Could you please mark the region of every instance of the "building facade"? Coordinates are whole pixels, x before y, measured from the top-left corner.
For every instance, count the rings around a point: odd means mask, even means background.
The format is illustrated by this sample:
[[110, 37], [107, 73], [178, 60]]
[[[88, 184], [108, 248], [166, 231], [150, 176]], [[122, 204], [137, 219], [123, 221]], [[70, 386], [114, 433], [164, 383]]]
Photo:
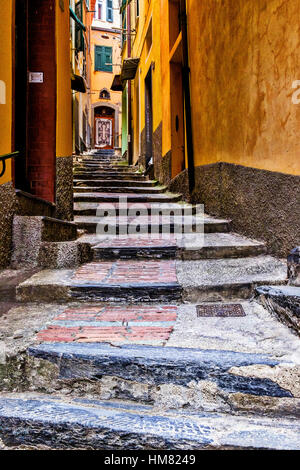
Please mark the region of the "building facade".
[[119, 5], [118, 0], [92, 0], [91, 7], [93, 11], [93, 15], [90, 32], [91, 42], [91, 70], [91, 117], [92, 127], [91, 140], [93, 148], [104, 149], [119, 149], [121, 144], [122, 103], [120, 91], [111, 90], [114, 76], [120, 73], [121, 63], [121, 39]]
[[72, 11], [70, 27], [72, 75], [74, 82], [72, 93], [72, 97], [73, 103], [72, 107], [73, 111], [73, 152], [78, 154], [90, 149], [92, 144], [91, 109], [91, 96], [90, 92], [91, 84], [91, 57], [90, 34], [90, 28], [92, 21], [92, 14], [89, 0], [70, 0], [70, 7]]
[[0, 20], [0, 59], [1, 63], [0, 78], [0, 258], [0, 267], [9, 265], [12, 246], [12, 226], [14, 215], [43, 215], [42, 207], [46, 208], [56, 218], [69, 220], [73, 219], [73, 132], [72, 87], [82, 87], [83, 81], [77, 66], [72, 68], [72, 36], [69, 32], [75, 22], [82, 32], [86, 28], [69, 5], [69, 0], [0, 0], [2, 14]]
[[[184, 193], [186, 198], [204, 204], [207, 212], [232, 219], [235, 231], [266, 241], [271, 252], [284, 256], [299, 243], [300, 186], [299, 182], [300, 166], [298, 133], [300, 114], [295, 93], [299, 79], [297, 46], [299, 39], [297, 15], [300, 5], [300, 0], [289, 0], [283, 4], [278, 0], [264, 1], [258, 0], [216, 1], [200, 2], [196, 0], [123, 0], [120, 5], [127, 34], [123, 37], [122, 61], [123, 101], [129, 110], [123, 117], [123, 152], [128, 151], [129, 159], [146, 167], [153, 162], [155, 177], [172, 189]], [[134, 73], [130, 76], [129, 69], [135, 63]]]

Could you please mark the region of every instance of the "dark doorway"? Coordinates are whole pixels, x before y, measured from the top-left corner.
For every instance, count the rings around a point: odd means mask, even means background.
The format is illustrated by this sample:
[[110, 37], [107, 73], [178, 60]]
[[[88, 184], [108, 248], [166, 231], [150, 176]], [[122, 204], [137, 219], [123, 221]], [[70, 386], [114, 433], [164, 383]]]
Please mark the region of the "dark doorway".
[[20, 152], [22, 157], [15, 160], [14, 167], [14, 183], [16, 188], [29, 192], [30, 186], [27, 176], [26, 164], [27, 154], [27, 86], [28, 62], [27, 31], [27, 17], [28, 15], [27, 0], [18, 0], [15, 5], [15, 56], [14, 95], [15, 99], [14, 104], [14, 150]]
[[38, 0], [17, 0], [16, 4], [15, 19], [15, 70], [14, 81], [15, 85], [14, 120], [14, 146], [16, 151], [20, 151], [23, 157], [16, 160], [14, 171], [15, 187], [52, 202], [55, 202], [56, 158], [56, 59], [55, 36], [55, 0], [42, 1]]
[[94, 136], [95, 148], [106, 149], [114, 149], [115, 131], [115, 110], [109, 107], [104, 106], [100, 106], [95, 108], [94, 115]]
[[148, 166], [150, 161], [152, 157], [153, 145], [153, 111], [152, 88], [152, 66], [150, 69], [145, 79], [145, 128], [146, 150], [146, 166]]

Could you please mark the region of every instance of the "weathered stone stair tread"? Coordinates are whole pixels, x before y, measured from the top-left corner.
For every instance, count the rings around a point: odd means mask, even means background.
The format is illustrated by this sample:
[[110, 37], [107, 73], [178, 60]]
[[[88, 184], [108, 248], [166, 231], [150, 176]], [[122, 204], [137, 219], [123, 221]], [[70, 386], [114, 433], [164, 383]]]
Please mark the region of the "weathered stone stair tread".
[[[145, 203], [149, 202], [158, 203], [164, 202], [166, 203], [171, 202], [175, 202], [180, 201], [182, 196], [178, 194], [163, 193], [158, 195], [152, 194], [146, 193], [148, 194], [135, 194], [129, 191], [121, 194], [122, 198], [126, 198], [129, 203], [138, 202]], [[120, 202], [120, 193], [95, 192], [79, 193], [74, 192], [74, 201], [89, 202]]]
[[55, 204], [50, 202], [31, 194], [18, 189], [16, 189], [15, 193], [17, 197], [17, 207], [16, 214], [22, 216], [45, 216], [52, 217], [55, 211]]
[[104, 237], [102, 241], [96, 236], [84, 236], [84, 240], [92, 245], [95, 259], [101, 259], [101, 257], [125, 257], [135, 256], [139, 257], [146, 256], [169, 256], [184, 259], [208, 259], [238, 257], [259, 255], [265, 252], [266, 248], [264, 244], [230, 233], [207, 233], [199, 238], [199, 247], [191, 247], [189, 243], [189, 234], [182, 238], [174, 236], [156, 238], [150, 235], [142, 235], [138, 237], [130, 238], [112, 236]]
[[74, 164], [73, 169], [74, 172], [82, 172], [88, 174], [100, 173], [105, 174], [109, 173], [110, 174], [122, 175], [124, 174], [134, 175], [138, 175], [143, 176], [144, 172], [140, 171], [135, 167], [124, 166], [108, 165], [104, 165], [96, 163], [85, 163], [81, 162], [81, 163]]
[[[287, 282], [287, 271], [286, 262], [266, 255], [245, 258], [208, 260], [177, 261], [177, 270], [178, 280], [190, 301], [204, 301], [209, 300], [209, 294], [217, 296], [219, 295], [219, 299], [239, 296], [242, 298], [249, 297], [256, 286], [270, 283], [279, 284], [283, 284]], [[216, 300], [215, 296], [210, 300]]]
[[93, 171], [92, 176], [90, 171], [77, 171], [73, 174], [76, 179], [85, 181], [86, 180], [108, 180], [112, 182], [115, 180], [120, 181], [132, 180], [135, 181], [144, 181], [144, 182], [148, 181], [147, 177], [140, 174], [130, 173], [123, 173], [103, 172]]
[[[193, 215], [196, 211], [196, 207], [191, 205], [187, 203], [166, 202], [156, 203], [158, 202], [148, 203], [150, 202], [143, 203], [142, 202], [143, 206], [139, 206], [135, 203], [128, 201], [128, 209], [131, 208], [134, 213], [141, 210], [141, 209], [145, 210], [149, 213], [156, 214], [160, 212], [167, 214], [173, 212], [177, 215], [183, 214], [185, 209], [189, 209]], [[96, 215], [97, 209], [101, 209], [102, 206], [101, 203], [93, 202], [75, 202], [74, 207], [74, 212], [78, 215], [84, 215], [85, 210], [88, 214], [85, 215]], [[117, 215], [121, 207], [122, 210], [124, 204], [116, 202], [113, 205]]]
[[218, 414], [202, 414], [198, 416], [177, 413], [167, 414], [145, 406], [133, 406], [124, 402], [100, 402], [85, 400], [73, 400], [67, 401], [59, 398], [49, 399], [43, 395], [21, 395], [5, 396], [0, 399], [0, 420], [1, 426], [0, 435], [6, 445], [28, 445], [33, 446], [42, 445], [56, 449], [89, 448], [97, 450], [105, 449], [110, 450], [166, 449], [170, 450], [179, 449], [185, 450], [198, 449], [266, 449], [299, 450], [299, 422], [279, 419], [234, 417]]
[[24, 237], [24, 232], [28, 233], [31, 231], [36, 237], [41, 239], [41, 241], [50, 242], [58, 242], [74, 240], [77, 238], [77, 226], [75, 222], [71, 222], [46, 216], [15, 216], [14, 221], [14, 231], [20, 238]]
[[133, 192], [131, 193], [154, 194], [158, 194], [166, 192], [167, 188], [166, 186], [143, 187], [133, 186], [121, 186], [123, 187], [117, 186], [101, 186], [97, 187], [93, 186], [74, 186], [74, 192], [93, 193], [101, 192], [105, 192], [118, 193], [126, 193]]
[[283, 297], [287, 299], [289, 298], [293, 299], [297, 301], [300, 301], [300, 287], [294, 286], [262, 286], [257, 288], [257, 293], [260, 294], [267, 296], [274, 297], [274, 298]]
[[80, 270], [44, 270], [18, 286], [17, 292], [18, 298], [24, 301], [37, 301], [54, 299], [61, 301], [81, 300], [86, 301], [112, 301], [151, 302], [155, 301], [168, 302], [173, 299], [175, 301], [181, 299], [181, 288], [177, 281], [176, 275], [175, 264], [173, 260], [152, 261], [117, 260], [91, 263], [81, 266]]
[[155, 187], [158, 185], [157, 181], [153, 181], [145, 180], [147, 181], [131, 180], [121, 180], [123, 179], [107, 180], [108, 179], [101, 180], [96, 178], [94, 179], [79, 179], [76, 174], [76, 179], [73, 180], [75, 186], [84, 185], [94, 187], [107, 187], [105, 186], [112, 187], [116, 186], [123, 187], [132, 187], [136, 188], [137, 187], [146, 188], [146, 189]]
[[[148, 216], [130, 217], [126, 216], [110, 217], [101, 217], [75, 216], [76, 223], [80, 228], [84, 228], [90, 231], [96, 231], [96, 227], [103, 227], [103, 229], [107, 226], [116, 229], [117, 233], [120, 231], [123, 233], [130, 229], [130, 223], [134, 228], [134, 225], [139, 225], [139, 231], [146, 233], [152, 231], [151, 233], [160, 232], [164, 229], [170, 228], [171, 232], [177, 231], [181, 232], [184, 227], [186, 231], [194, 229], [192, 231], [203, 230], [203, 219], [195, 216], [188, 216], [183, 219], [182, 216], [174, 216], [176, 217], [166, 216], [150, 215]], [[219, 219], [206, 216], [204, 219], [204, 232], [225, 232], [229, 231], [229, 221], [224, 219]], [[178, 236], [182, 237], [181, 233]]]
[[256, 293], [259, 297], [260, 302], [273, 314], [275, 314], [282, 322], [290, 327], [299, 335], [300, 333], [300, 287], [292, 286], [262, 286], [256, 288]]
[[240, 393], [258, 396], [283, 397], [290, 398], [294, 397], [290, 391], [285, 389], [269, 378], [239, 375], [231, 370], [253, 366], [265, 366], [274, 367], [280, 364], [279, 360], [269, 355], [244, 353], [221, 350], [204, 350], [189, 348], [168, 347], [139, 345], [120, 345], [116, 347], [103, 343], [45, 343], [38, 346], [29, 348], [28, 354], [36, 358], [45, 360], [57, 365], [60, 380], [70, 379], [93, 380], [103, 376], [117, 377], [129, 381], [152, 385], [172, 384], [179, 386], [188, 386], [191, 381], [209, 381], [216, 384], [221, 391], [228, 393]]

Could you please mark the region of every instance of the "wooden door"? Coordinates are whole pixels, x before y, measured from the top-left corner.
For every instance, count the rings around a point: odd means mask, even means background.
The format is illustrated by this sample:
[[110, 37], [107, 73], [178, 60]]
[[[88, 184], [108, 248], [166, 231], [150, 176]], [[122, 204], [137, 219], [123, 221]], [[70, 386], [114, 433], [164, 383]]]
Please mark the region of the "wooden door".
[[95, 148], [110, 149], [114, 148], [114, 118], [108, 117], [100, 117], [102, 118], [97, 117], [95, 120]]

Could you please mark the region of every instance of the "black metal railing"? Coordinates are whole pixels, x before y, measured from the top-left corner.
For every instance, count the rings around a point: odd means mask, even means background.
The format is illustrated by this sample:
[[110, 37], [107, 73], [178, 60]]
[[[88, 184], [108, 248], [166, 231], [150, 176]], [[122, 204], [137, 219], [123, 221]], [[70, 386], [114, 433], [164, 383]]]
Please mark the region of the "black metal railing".
[[6, 160], [18, 157], [20, 156], [20, 152], [16, 151], [18, 152], [15, 152], [0, 156], [0, 161], [2, 164], [2, 169], [0, 172], [0, 178], [5, 174], [6, 168]]

